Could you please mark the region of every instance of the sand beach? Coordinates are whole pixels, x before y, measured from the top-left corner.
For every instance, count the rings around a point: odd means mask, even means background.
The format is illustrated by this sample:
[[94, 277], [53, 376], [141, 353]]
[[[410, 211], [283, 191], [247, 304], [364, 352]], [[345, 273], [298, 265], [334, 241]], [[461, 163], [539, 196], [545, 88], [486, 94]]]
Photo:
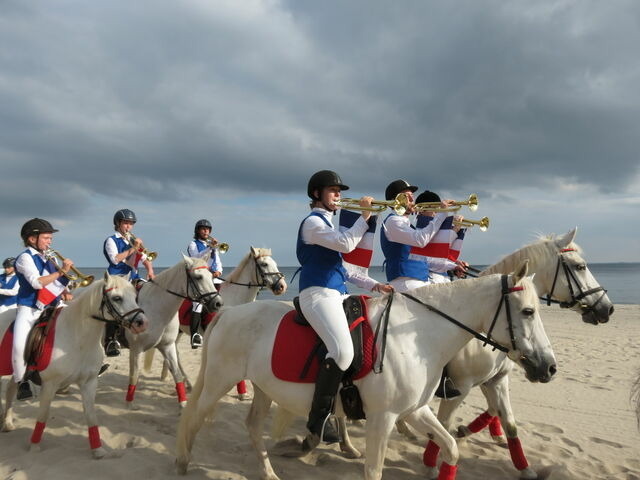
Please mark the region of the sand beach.
[[[595, 326], [582, 323], [576, 314], [553, 307], [542, 306], [542, 315], [558, 361], [558, 373], [553, 381], [546, 385], [528, 383], [520, 370], [511, 376], [511, 397], [522, 443], [530, 465], [542, 479], [555, 480], [583, 479], [640, 480], [640, 436], [633, 407], [629, 399], [631, 385], [640, 370], [640, 305], [617, 305], [609, 324]], [[45, 479], [175, 479], [174, 459], [176, 427], [180, 413], [173, 384], [159, 379], [161, 365], [157, 355], [152, 371], [141, 378], [136, 395], [137, 410], [128, 410], [125, 405], [129, 354], [125, 353], [118, 358], [108, 360], [112, 367], [100, 379], [96, 401], [102, 441], [109, 454], [102, 460], [91, 459], [79, 391], [74, 385], [68, 394], [56, 396], [39, 452], [28, 452], [28, 446], [38, 406], [37, 400], [17, 404], [15, 408], [15, 431], [0, 434], [0, 480]], [[203, 426], [197, 438], [189, 471], [185, 479], [258, 479], [257, 462], [244, 425], [250, 402], [238, 400], [233, 390], [223, 399], [214, 422]], [[283, 479], [357, 479], [363, 477], [363, 460], [344, 459], [337, 446], [322, 446], [301, 460], [271, 455], [274, 470]], [[480, 479], [516, 479], [518, 475], [510, 460], [507, 449], [493, 443], [487, 431], [483, 431], [460, 444], [461, 459], [457, 478], [461, 480]], [[398, 480], [424, 478], [425, 471], [421, 461], [425, 439], [410, 441], [394, 431], [390, 439], [383, 478]], [[477, 388], [457, 412], [458, 423], [468, 423], [485, 409], [485, 402]], [[200, 350], [192, 350], [183, 338], [180, 345], [181, 357], [194, 381], [199, 367]], [[364, 451], [364, 429], [362, 425], [351, 425], [350, 432], [357, 447]], [[291, 430], [291, 435], [304, 433], [304, 419], [299, 419]]]

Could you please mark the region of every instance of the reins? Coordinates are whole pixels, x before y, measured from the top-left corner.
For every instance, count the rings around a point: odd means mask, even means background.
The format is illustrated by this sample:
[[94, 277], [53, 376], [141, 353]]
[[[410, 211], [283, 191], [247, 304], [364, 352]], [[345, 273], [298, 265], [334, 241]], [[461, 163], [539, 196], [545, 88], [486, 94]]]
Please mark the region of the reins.
[[222, 280], [230, 284], [248, 287], [249, 288], [253, 287], [257, 287], [262, 289], [270, 286], [266, 279], [270, 276], [277, 276], [277, 279], [270, 284], [273, 285], [277, 283], [277, 282], [285, 277], [285, 275], [278, 271], [274, 272], [267, 272], [262, 268], [258, 262], [258, 258], [262, 257], [263, 255], [258, 256], [251, 256], [254, 261], [255, 269], [255, 275], [256, 279], [255, 283], [246, 283], [238, 282], [231, 280], [224, 279], [223, 277], [218, 277]]
[[[121, 314], [117, 310], [107, 295], [106, 294], [113, 289], [111, 288], [103, 288], [101, 303], [99, 309], [101, 316], [93, 315], [90, 317], [95, 320], [107, 323], [114, 322], [121, 326], [124, 326], [129, 329], [139, 315], [144, 313], [143, 308], [137, 308]], [[104, 312], [106, 309], [113, 319], [107, 319]], [[130, 319], [126, 320], [129, 315], [133, 315]]]

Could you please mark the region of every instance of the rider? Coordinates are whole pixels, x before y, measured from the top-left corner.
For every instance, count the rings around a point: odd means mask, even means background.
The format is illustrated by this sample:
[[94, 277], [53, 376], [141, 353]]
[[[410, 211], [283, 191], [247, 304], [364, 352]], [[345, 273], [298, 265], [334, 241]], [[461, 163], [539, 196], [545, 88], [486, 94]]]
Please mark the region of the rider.
[[[43, 254], [50, 248], [54, 232], [59, 232], [46, 220], [38, 218], [29, 219], [22, 227], [21, 236], [26, 250], [17, 256], [15, 263], [16, 274], [20, 285], [17, 297], [17, 311], [14, 329], [12, 360], [14, 382], [19, 383], [17, 395], [17, 400], [23, 400], [33, 397], [29, 383], [25, 378], [26, 368], [24, 357], [25, 344], [30, 330], [42, 312], [37, 306], [38, 297], [37, 292], [64, 276], [73, 267], [73, 261], [67, 258], [63, 262], [61, 266], [57, 267]], [[55, 307], [64, 293], [48, 304]]]
[[[117, 211], [114, 215], [113, 220], [115, 233], [104, 240], [103, 253], [108, 262], [108, 273], [112, 275], [130, 275], [130, 280], [135, 281], [139, 279], [137, 267], [139, 262], [142, 261], [149, 279], [155, 278], [152, 262], [143, 254], [143, 243], [139, 237], [132, 241], [129, 234], [137, 220], [134, 212], [125, 208]], [[108, 322], [105, 329], [105, 352], [107, 356], [118, 356], [120, 352], [120, 344], [117, 339], [118, 326]]]
[[15, 257], [9, 257], [4, 260], [2, 264], [4, 271], [0, 276], [0, 313], [1, 313], [9, 309], [13, 309], [17, 307], [17, 296], [19, 288], [18, 278], [15, 274]]
[[[410, 253], [412, 247], [424, 248], [438, 232], [448, 214], [444, 212], [435, 213], [431, 222], [422, 228], [416, 228], [411, 225], [408, 215], [413, 212], [413, 194], [419, 187], [411, 185], [405, 180], [399, 179], [390, 183], [385, 190], [385, 200], [394, 200], [398, 194], [402, 193], [406, 195], [410, 206], [402, 216], [392, 211], [384, 221], [380, 239], [386, 266], [385, 270], [388, 282], [399, 292], [405, 292], [429, 284], [429, 265], [427, 261], [420, 260], [413, 258]], [[459, 395], [458, 391], [452, 388], [444, 390], [446, 383], [442, 381], [435, 395], [442, 394], [449, 398]], [[443, 208], [451, 205], [452, 200], [445, 200], [440, 203]], [[446, 380], [444, 374], [442, 379]]]
[[[326, 421], [332, 412], [334, 399], [345, 370], [350, 366], [354, 353], [347, 321], [342, 305], [347, 292], [345, 281], [349, 280], [362, 288], [379, 292], [389, 292], [393, 289], [388, 285], [378, 283], [374, 280], [361, 274], [347, 272], [342, 264], [342, 253], [348, 253], [355, 248], [369, 228], [367, 221], [371, 212], [363, 211], [361, 217], [348, 229], [341, 231], [334, 229], [331, 220], [338, 207], [335, 202], [340, 199], [341, 191], [349, 189], [335, 172], [328, 170], [321, 170], [312, 175], [308, 183], [307, 193], [310, 198], [311, 213], [302, 221], [298, 232], [296, 254], [301, 265], [299, 284], [299, 302], [303, 314], [327, 347], [328, 352], [320, 367], [307, 424], [310, 432], [303, 445], [304, 450], [314, 447], [321, 439], [329, 443], [339, 441], [338, 434], [332, 424]], [[371, 207], [372, 197], [361, 197], [359, 204], [364, 207]]]
[[[208, 267], [214, 278], [219, 278], [222, 274], [222, 266], [219, 253], [218, 248], [214, 246], [217, 242], [215, 238], [211, 237], [212, 225], [207, 219], [201, 219], [196, 222], [194, 229], [194, 240], [190, 242], [187, 249], [187, 253], [190, 257], [201, 258], [209, 254]], [[202, 345], [202, 337], [199, 331], [201, 320], [202, 305], [197, 302], [193, 302], [192, 307], [192, 311], [190, 323], [191, 346], [194, 350]]]

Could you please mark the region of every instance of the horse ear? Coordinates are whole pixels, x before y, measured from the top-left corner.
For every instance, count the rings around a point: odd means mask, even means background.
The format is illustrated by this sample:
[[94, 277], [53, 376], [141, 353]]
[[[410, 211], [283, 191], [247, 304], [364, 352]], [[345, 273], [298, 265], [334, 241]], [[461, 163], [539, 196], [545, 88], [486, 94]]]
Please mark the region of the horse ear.
[[529, 264], [529, 259], [524, 259], [518, 266], [514, 272], [513, 274], [514, 276], [514, 285], [519, 283], [523, 278], [527, 276], [528, 272]]
[[250, 250], [253, 257], [256, 257], [258, 254], [258, 252], [256, 248], [252, 246], [250, 246]]
[[559, 249], [563, 249], [568, 247], [568, 245], [574, 241], [577, 231], [577, 227], [573, 227], [575, 228], [565, 234], [561, 236], [556, 238], [555, 243]]
[[104, 280], [105, 284], [108, 283], [111, 277], [108, 272], [109, 271], [105, 271], [104, 276]]

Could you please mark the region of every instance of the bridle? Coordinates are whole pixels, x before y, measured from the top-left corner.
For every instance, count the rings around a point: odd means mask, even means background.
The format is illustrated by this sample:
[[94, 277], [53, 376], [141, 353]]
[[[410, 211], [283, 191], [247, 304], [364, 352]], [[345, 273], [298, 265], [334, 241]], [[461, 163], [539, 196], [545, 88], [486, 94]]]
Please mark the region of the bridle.
[[[220, 295], [217, 291], [209, 292], [202, 292], [197, 284], [190, 274], [190, 271], [201, 269], [208, 269], [208, 266], [199, 266], [191, 269], [185, 266], [186, 280], [186, 294], [184, 295], [164, 287], [160, 285], [152, 279], [149, 279], [148, 282], [158, 287], [175, 296], [188, 300], [206, 305], [210, 297], [215, 297]], [[193, 295], [189, 293], [193, 291]]]
[[[138, 307], [122, 314], [117, 310], [107, 293], [118, 287], [105, 288], [107, 286], [103, 287], [101, 303], [99, 309], [100, 315], [92, 315], [91, 318], [107, 323], [114, 322], [119, 326], [123, 326], [129, 328], [132, 326], [138, 316], [144, 313], [143, 309]], [[105, 310], [113, 318], [108, 320], [105, 315]]]
[[[562, 308], [571, 308], [578, 304], [584, 313], [589, 311], [593, 311], [598, 304], [604, 297], [607, 292], [602, 286], [587, 290], [583, 290], [573, 271], [566, 261], [564, 253], [576, 251], [571, 248], [561, 249], [558, 255], [558, 260], [551, 289], [546, 297], [539, 297], [543, 300], [546, 300], [548, 307], [552, 303], [557, 303]], [[571, 302], [564, 302], [552, 299], [561, 265], [563, 269], [571, 298]], [[587, 305], [580, 302], [583, 298], [598, 292], [602, 292], [599, 298], [591, 305]], [[578, 294], [575, 293], [574, 286], [576, 287]]]
[[[253, 287], [257, 287], [261, 289], [275, 285], [286, 276], [279, 271], [273, 272], [268, 272], [259, 264], [258, 259], [264, 256], [269, 256], [267, 255], [259, 255], [255, 256], [251, 255], [255, 266], [255, 282], [245, 283], [228, 280], [221, 278], [223, 280], [234, 285], [245, 286], [249, 288]], [[276, 280], [269, 283], [268, 279], [273, 276], [277, 276]]]

